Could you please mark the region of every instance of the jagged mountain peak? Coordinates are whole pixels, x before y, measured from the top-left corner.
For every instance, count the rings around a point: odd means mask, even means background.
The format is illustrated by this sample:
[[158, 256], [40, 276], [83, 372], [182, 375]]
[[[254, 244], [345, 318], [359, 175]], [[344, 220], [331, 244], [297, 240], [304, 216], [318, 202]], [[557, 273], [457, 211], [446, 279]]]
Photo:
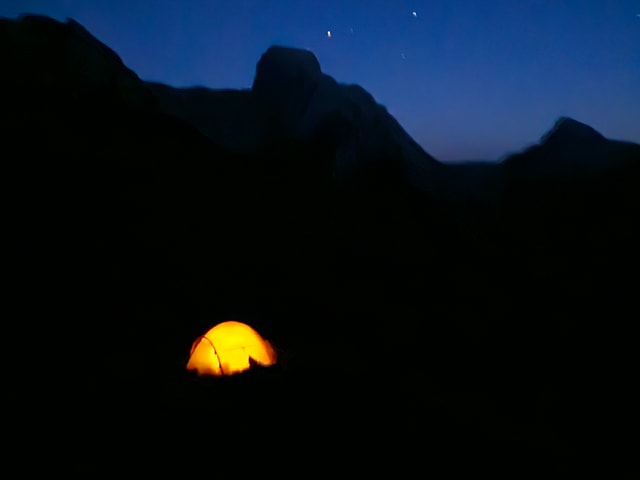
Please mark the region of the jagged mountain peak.
[[553, 127], [541, 137], [540, 142], [542, 145], [550, 144], [570, 142], [600, 141], [605, 140], [605, 137], [593, 128], [586, 124], [567, 116], [561, 116], [556, 121]]

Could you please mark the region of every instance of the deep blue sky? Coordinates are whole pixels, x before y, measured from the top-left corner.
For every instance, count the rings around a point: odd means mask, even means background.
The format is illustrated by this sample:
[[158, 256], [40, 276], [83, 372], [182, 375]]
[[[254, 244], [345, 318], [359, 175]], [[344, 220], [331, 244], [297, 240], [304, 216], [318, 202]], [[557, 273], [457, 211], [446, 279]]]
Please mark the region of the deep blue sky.
[[0, 0], [0, 16], [13, 17], [25, 12], [49, 15], [57, 19], [74, 18], [117, 53], [141, 78], [179, 86], [203, 85], [214, 88], [250, 88], [259, 56], [273, 43], [312, 49], [325, 72], [341, 82], [358, 83], [375, 96], [428, 152], [444, 162], [462, 159], [494, 159], [535, 142], [561, 114], [571, 116], [590, 125], [609, 137], [640, 142], [640, 0], [261, 0]]

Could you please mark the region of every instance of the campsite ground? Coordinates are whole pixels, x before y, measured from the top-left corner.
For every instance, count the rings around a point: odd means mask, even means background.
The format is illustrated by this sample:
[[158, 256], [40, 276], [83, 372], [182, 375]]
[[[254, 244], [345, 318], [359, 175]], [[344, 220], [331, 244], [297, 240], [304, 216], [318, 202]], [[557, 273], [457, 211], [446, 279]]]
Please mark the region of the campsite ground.
[[[575, 473], [577, 440], [553, 409], [562, 408], [562, 393], [541, 386], [538, 391], [496, 389], [491, 384], [470, 386], [468, 382], [443, 382], [442, 366], [434, 362], [434, 358], [410, 347], [417, 345], [416, 337], [375, 337], [369, 333], [361, 343], [329, 336], [297, 340], [295, 351], [281, 349], [282, 362], [274, 367], [250, 370], [244, 374], [225, 378], [202, 378], [186, 372], [180, 363], [159, 365], [149, 360], [149, 351], [120, 352], [109, 356], [109, 371], [86, 379], [63, 419], [66, 431], [76, 440], [70, 450], [82, 472], [122, 465], [135, 465], [148, 472], [165, 469], [173, 462], [201, 462], [188, 467], [206, 470], [206, 461], [215, 461], [220, 469], [228, 467], [239, 454], [274, 464], [283, 471], [303, 469], [354, 469], [362, 474], [388, 468], [400, 475], [404, 469], [431, 473], [470, 474], [482, 470], [525, 478]], [[302, 461], [307, 467], [296, 467]]]

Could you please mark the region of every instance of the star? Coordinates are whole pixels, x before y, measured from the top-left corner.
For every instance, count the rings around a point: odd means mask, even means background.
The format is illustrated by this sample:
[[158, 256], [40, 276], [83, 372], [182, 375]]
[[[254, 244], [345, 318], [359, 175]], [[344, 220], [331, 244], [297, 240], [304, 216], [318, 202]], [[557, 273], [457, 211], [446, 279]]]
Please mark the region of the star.
[[416, 11], [412, 11], [412, 15], [414, 18], [417, 17], [417, 13]]
[[327, 38], [331, 38], [332, 35], [330, 30], [328, 30], [327, 33]]

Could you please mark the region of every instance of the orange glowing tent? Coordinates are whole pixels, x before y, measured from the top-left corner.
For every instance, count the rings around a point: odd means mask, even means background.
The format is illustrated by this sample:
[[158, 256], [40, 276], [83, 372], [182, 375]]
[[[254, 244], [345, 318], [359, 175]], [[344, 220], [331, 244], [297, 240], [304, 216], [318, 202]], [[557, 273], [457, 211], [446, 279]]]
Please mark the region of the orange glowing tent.
[[198, 375], [208, 375], [219, 376], [236, 374], [249, 369], [252, 361], [263, 366], [269, 366], [275, 364], [277, 357], [276, 352], [268, 341], [263, 338], [251, 327], [238, 321], [226, 321], [215, 326], [194, 341], [190, 352], [190, 356], [186, 369], [192, 371], [196, 371]]

